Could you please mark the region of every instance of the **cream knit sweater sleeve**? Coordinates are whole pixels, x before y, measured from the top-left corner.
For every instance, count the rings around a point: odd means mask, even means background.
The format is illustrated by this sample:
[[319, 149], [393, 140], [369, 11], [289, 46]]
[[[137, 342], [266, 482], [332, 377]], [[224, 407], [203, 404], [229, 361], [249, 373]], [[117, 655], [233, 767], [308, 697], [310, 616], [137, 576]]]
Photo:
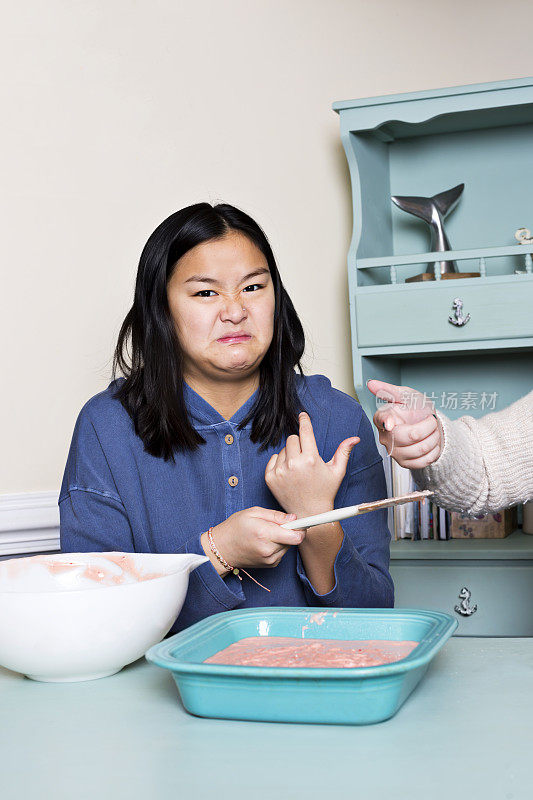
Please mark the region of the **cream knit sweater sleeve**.
[[461, 511], [471, 516], [485, 514], [533, 499], [533, 391], [501, 411], [489, 414], [477, 420], [468, 415], [452, 421], [442, 414], [436, 413], [444, 431], [444, 448], [438, 460], [424, 469], [411, 471], [416, 482], [422, 488], [432, 489], [435, 493], [434, 503], [452, 510]]

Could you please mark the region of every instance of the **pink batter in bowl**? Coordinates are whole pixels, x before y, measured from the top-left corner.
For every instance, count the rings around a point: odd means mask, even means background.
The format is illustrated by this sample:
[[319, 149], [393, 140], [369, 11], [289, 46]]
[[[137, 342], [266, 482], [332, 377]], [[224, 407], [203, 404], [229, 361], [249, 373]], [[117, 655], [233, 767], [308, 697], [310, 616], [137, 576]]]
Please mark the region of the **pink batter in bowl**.
[[208, 558], [193, 554], [154, 554], [109, 552], [105, 553], [77, 553], [27, 557], [0, 562], [0, 665], [40, 681], [76, 681], [105, 677], [118, 671], [125, 665], [141, 657], [149, 647], [162, 639], [171, 627], [181, 610], [188, 587], [189, 573]]

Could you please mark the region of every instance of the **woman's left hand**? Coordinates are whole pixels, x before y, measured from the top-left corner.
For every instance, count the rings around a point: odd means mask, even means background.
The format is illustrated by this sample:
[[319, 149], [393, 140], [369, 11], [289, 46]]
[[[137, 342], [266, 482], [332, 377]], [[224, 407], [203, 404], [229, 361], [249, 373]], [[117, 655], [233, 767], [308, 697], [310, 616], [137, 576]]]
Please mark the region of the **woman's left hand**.
[[360, 441], [360, 437], [351, 437], [341, 442], [331, 460], [327, 463], [323, 461], [318, 450], [310, 417], [305, 411], [299, 415], [299, 435], [291, 435], [287, 438], [285, 447], [268, 461], [265, 472], [265, 480], [270, 490], [283, 509], [288, 513], [294, 513], [299, 517], [312, 515], [333, 509], [335, 498], [346, 472], [348, 461], [353, 447]]

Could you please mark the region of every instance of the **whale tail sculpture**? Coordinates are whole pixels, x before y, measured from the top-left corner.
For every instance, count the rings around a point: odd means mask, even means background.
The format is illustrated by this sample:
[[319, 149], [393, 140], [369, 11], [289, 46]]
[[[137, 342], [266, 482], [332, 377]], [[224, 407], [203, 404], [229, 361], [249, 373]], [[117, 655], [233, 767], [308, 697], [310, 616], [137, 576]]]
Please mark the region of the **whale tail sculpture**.
[[[431, 233], [431, 239], [430, 250], [435, 251], [452, 250], [451, 246], [444, 230], [443, 220], [455, 208], [464, 189], [464, 182], [452, 188], [431, 197], [403, 196], [391, 196], [392, 201], [402, 210], [422, 219], [430, 225]], [[441, 274], [458, 271], [455, 261], [440, 261], [430, 265], [435, 271], [439, 269]]]

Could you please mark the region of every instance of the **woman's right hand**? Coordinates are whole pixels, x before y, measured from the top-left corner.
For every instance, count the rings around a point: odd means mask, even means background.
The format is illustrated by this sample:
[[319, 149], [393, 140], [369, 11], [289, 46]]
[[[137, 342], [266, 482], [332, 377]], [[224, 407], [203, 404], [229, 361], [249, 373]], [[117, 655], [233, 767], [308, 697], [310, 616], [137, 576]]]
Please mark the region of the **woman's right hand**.
[[[301, 544], [305, 536], [306, 530], [287, 530], [280, 527], [283, 523], [295, 520], [297, 514], [288, 514], [282, 511], [267, 509], [256, 506], [234, 513], [223, 522], [213, 528], [211, 532], [216, 547], [225, 560], [234, 567], [272, 568], [277, 566], [290, 546]], [[212, 552], [206, 532], [201, 535], [201, 542], [205, 553], [210, 559], [217, 572], [223, 577], [228, 572]]]
[[439, 458], [442, 451], [444, 439], [440, 423], [434, 412], [434, 404], [424, 395], [411, 387], [394, 385], [373, 379], [367, 382], [368, 389], [383, 402], [374, 415], [373, 420], [379, 432], [379, 440], [400, 466], [412, 469], [422, 469], [433, 463]]

